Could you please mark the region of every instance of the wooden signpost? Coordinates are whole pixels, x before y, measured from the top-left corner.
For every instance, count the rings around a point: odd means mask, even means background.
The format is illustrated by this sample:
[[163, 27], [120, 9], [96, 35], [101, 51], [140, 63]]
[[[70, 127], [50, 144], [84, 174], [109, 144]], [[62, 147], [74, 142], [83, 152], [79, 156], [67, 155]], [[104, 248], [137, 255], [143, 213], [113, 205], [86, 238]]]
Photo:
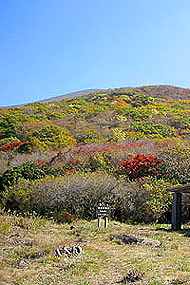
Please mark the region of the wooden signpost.
[[96, 211], [98, 219], [98, 228], [100, 228], [101, 224], [101, 217], [103, 217], [104, 221], [104, 227], [107, 228], [108, 224], [108, 218], [110, 209], [107, 203], [104, 207], [100, 202], [98, 206], [96, 209]]

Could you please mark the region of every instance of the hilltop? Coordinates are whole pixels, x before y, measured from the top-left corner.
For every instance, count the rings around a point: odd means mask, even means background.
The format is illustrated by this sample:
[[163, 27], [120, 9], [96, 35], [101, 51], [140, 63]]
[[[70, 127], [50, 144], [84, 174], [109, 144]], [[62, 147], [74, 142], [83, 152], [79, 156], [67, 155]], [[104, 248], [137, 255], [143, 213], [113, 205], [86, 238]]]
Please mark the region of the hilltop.
[[39, 102], [43, 103], [47, 102], [60, 101], [64, 99], [71, 99], [97, 92], [101, 94], [102, 93], [104, 93], [109, 94], [110, 90], [117, 92], [118, 91], [122, 92], [123, 91], [133, 91], [148, 95], [148, 96], [157, 97], [164, 99], [171, 99], [169, 98], [176, 99], [190, 99], [190, 89], [167, 85], [153, 85], [149, 86], [131, 87], [127, 87], [108, 89], [88, 89], [80, 91], [73, 92], [43, 100], [39, 101]]
[[101, 91], [101, 89], [84, 89], [86, 90], [77, 91], [69, 93], [63, 95], [57, 96], [51, 98], [38, 101], [39, 102], [44, 103], [49, 102], [60, 101], [64, 99], [70, 99], [75, 98], [86, 95], [90, 94], [97, 91]]
[[169, 98], [176, 99], [190, 99], [190, 89], [183, 88], [169, 85], [153, 85], [149, 86], [131, 87], [127, 87], [108, 89], [88, 89], [80, 91], [73, 92], [47, 99], [45, 99], [40, 101], [38, 101], [43, 103], [48, 102], [59, 101], [65, 99], [69, 99], [76, 98], [81, 96], [88, 95], [95, 92], [102, 93], [109, 93], [111, 89], [112, 90], [117, 92], [118, 91], [133, 91], [148, 95], [148, 96], [157, 97], [164, 99], [171, 99]]
[[[42, 103], [55, 102], [60, 101], [64, 99], [71, 99], [78, 98], [82, 96], [89, 95], [95, 93], [100, 93], [109, 94], [111, 90], [115, 92], [130, 91], [139, 92], [146, 95], [154, 97], [156, 97], [164, 99], [173, 99], [177, 100], [182, 99], [190, 99], [190, 89], [184, 88], [168, 85], [151, 85], [151, 86], [129, 87], [125, 87], [109, 89], [87, 89], [79, 91], [76, 91], [57, 96], [49, 98], [44, 99], [36, 102], [34, 103]], [[22, 104], [20, 105], [14, 105], [11, 107], [20, 107], [28, 104]], [[27, 103], [30, 104], [32, 103]]]

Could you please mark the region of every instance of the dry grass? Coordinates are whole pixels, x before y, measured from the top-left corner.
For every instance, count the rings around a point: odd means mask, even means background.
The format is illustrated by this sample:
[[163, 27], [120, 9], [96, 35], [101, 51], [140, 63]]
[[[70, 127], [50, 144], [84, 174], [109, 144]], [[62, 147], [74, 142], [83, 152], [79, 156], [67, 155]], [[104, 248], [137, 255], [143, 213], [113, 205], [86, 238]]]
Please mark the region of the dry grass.
[[[39, 284], [43, 285], [54, 284], [92, 285], [97, 284], [101, 285], [118, 284], [127, 284], [131, 282], [126, 277], [135, 272], [140, 278], [131, 284], [149, 284], [153, 285], [166, 284], [190, 284], [190, 256], [189, 245], [190, 233], [188, 229], [178, 232], [173, 232], [169, 230], [169, 226], [162, 225], [163, 229], [157, 225], [129, 225], [111, 221], [107, 229], [97, 229], [97, 221], [93, 221], [89, 222], [80, 220], [75, 222], [76, 230], [70, 230], [70, 225], [66, 224], [57, 224], [51, 221], [35, 217], [25, 218], [1, 214], [0, 219], [1, 240], [0, 281], [1, 284], [18, 285], [24, 284], [29, 285]], [[162, 246], [158, 247], [147, 245], [139, 245], [133, 244], [127, 245], [118, 240], [110, 241], [110, 234], [122, 234], [120, 233], [162, 242]], [[80, 245], [83, 249], [82, 255], [74, 256], [69, 258], [64, 253], [59, 259], [55, 254], [54, 250], [65, 245], [69, 248], [75, 245]], [[116, 283], [122, 281], [123, 279], [123, 283]]]

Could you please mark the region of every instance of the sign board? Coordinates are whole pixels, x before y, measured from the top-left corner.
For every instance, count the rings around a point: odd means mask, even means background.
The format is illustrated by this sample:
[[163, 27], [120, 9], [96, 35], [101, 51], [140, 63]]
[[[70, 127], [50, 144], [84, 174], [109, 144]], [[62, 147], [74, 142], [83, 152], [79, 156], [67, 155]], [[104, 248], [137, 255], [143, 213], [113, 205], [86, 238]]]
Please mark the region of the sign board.
[[97, 217], [108, 217], [109, 215], [109, 210], [110, 210], [109, 206], [101, 206], [101, 203], [97, 208]]
[[108, 222], [108, 218], [110, 210], [109, 206], [107, 205], [103, 206], [101, 203], [97, 206], [96, 211], [96, 212], [98, 219], [98, 227], [100, 227], [100, 218], [103, 217], [104, 219], [104, 227], [107, 228]]

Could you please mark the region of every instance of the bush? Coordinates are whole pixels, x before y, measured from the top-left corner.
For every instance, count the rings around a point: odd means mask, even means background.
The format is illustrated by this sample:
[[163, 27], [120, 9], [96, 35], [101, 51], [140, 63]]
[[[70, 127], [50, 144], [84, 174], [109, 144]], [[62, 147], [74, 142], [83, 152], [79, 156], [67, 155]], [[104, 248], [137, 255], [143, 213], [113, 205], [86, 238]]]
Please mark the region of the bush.
[[185, 223], [190, 222], [190, 194], [188, 193], [183, 193], [182, 196], [182, 222]]
[[99, 142], [100, 137], [101, 137], [100, 133], [98, 133], [98, 131], [94, 129], [90, 129], [91, 128], [87, 129], [81, 129], [76, 131], [75, 129], [75, 135], [74, 135], [77, 142], [80, 143], [88, 143]]
[[147, 95], [143, 94], [136, 94], [132, 96], [131, 95], [131, 100], [130, 102], [133, 107], [138, 107], [144, 105], [144, 106], [149, 104], [150, 103], [154, 101], [155, 100], [151, 97]]
[[36, 163], [32, 162], [27, 162], [27, 163], [20, 165], [22, 166], [15, 167], [4, 172], [0, 177], [0, 187], [3, 191], [4, 190], [6, 186], [10, 186], [16, 184], [19, 178], [31, 179], [31, 180], [40, 178], [44, 176], [45, 174], [37, 165]]
[[158, 158], [152, 155], [147, 156], [139, 154], [137, 154], [129, 161], [123, 161], [121, 162], [122, 166], [122, 168], [120, 171], [132, 180], [134, 179], [141, 178], [146, 176], [150, 176], [161, 175], [159, 164], [162, 162]]
[[125, 140], [126, 136], [125, 132], [121, 129], [117, 128], [115, 128], [113, 132], [113, 135], [112, 140], [116, 142], [126, 141]]
[[3, 145], [8, 144], [6, 143], [19, 142], [21, 141], [16, 137], [11, 137], [13, 136], [6, 138], [0, 140], [0, 147]]
[[175, 184], [179, 183], [180, 184], [186, 184], [190, 183], [190, 146], [186, 145], [180, 145], [166, 150], [161, 153], [160, 153], [159, 157], [162, 159], [162, 163], [163, 167], [164, 168], [168, 170], [167, 179]]
[[[72, 214], [85, 218], [95, 218], [95, 206], [101, 201], [107, 201], [108, 197], [112, 192], [117, 183], [116, 179], [113, 178], [106, 175], [97, 174], [95, 175], [72, 175], [65, 177], [59, 177], [55, 178], [49, 177], [44, 179], [31, 182], [22, 180], [19, 184], [12, 189], [6, 197], [5, 207], [7, 208], [11, 207], [11, 210], [18, 209], [21, 211], [35, 211], [41, 215], [51, 215], [51, 213], [59, 213], [65, 210]], [[23, 194], [24, 192], [24, 197], [27, 196], [27, 202], [23, 198]], [[29, 198], [30, 203], [27, 203]]]
[[148, 211], [150, 211], [155, 219], [156, 220], [161, 219], [159, 218], [164, 218], [163, 214], [169, 211], [172, 201], [172, 196], [171, 192], [166, 192], [166, 189], [172, 186], [172, 184], [168, 182], [167, 182], [163, 179], [152, 178], [149, 182], [144, 184], [144, 186], [147, 191], [148, 200], [146, 202]]
[[134, 130], [139, 132], [139, 131], [147, 135], [147, 137], [154, 138], [158, 138], [171, 137], [175, 136], [175, 131], [173, 128], [162, 124], [154, 123], [150, 121], [146, 122], [147, 121], [135, 121], [132, 126]]
[[116, 190], [113, 201], [114, 201], [112, 211], [112, 218], [121, 222], [133, 222], [131, 223], [140, 222], [144, 222], [144, 223], [153, 221], [152, 220], [152, 216], [146, 209], [147, 207], [146, 202], [147, 196], [147, 192], [142, 183], [140, 182], [130, 182], [130, 183], [125, 180], [123, 180]]
[[13, 150], [21, 146], [22, 145], [24, 144], [21, 142], [9, 142], [11, 143], [7, 143], [3, 145], [0, 147], [0, 151], [8, 151]]
[[54, 148], [55, 147], [61, 147], [72, 146], [76, 144], [76, 139], [75, 139], [70, 136], [68, 131], [64, 128], [55, 125], [51, 125], [45, 127], [40, 130], [33, 133], [31, 138], [31, 142], [35, 145], [39, 147], [40, 149], [44, 149], [44, 150], [50, 147]]
[[[17, 211], [22, 213], [35, 211], [39, 215], [45, 215], [53, 218], [61, 222], [65, 221], [69, 222], [69, 218], [76, 217], [88, 219], [92, 219], [96, 218], [96, 207], [100, 202], [104, 203], [108, 203], [111, 209], [111, 218], [123, 222], [148, 222], [155, 221], [155, 212], [150, 210], [150, 205], [151, 207], [155, 206], [154, 201], [155, 197], [154, 192], [154, 188], [152, 185], [151, 192], [148, 186], [144, 187], [144, 182], [128, 182], [121, 177], [119, 182], [115, 177], [110, 175], [94, 173], [95, 174], [81, 175], [72, 175], [54, 178], [48, 177], [38, 180], [32, 181], [20, 180], [17, 186], [12, 187], [9, 191], [4, 192], [3, 205], [6, 210]], [[164, 212], [166, 209], [167, 198], [166, 200], [161, 200], [162, 204], [160, 218], [164, 216]], [[147, 203], [147, 201], [152, 201], [152, 205]], [[64, 214], [67, 213], [72, 216]], [[146, 183], [149, 183], [147, 179]]]
[[[97, 151], [93, 153], [89, 151], [89, 152], [84, 149], [80, 148], [81, 149], [72, 149], [60, 151], [54, 156], [53, 156], [51, 160], [44, 165], [44, 171], [49, 175], [55, 175], [53, 176], [64, 175], [70, 173], [77, 173], [75, 172], [85, 173], [94, 172], [101, 169], [103, 171], [107, 171], [109, 167], [109, 166], [105, 159], [103, 155]], [[88, 147], [88, 145], [85, 146]]]

